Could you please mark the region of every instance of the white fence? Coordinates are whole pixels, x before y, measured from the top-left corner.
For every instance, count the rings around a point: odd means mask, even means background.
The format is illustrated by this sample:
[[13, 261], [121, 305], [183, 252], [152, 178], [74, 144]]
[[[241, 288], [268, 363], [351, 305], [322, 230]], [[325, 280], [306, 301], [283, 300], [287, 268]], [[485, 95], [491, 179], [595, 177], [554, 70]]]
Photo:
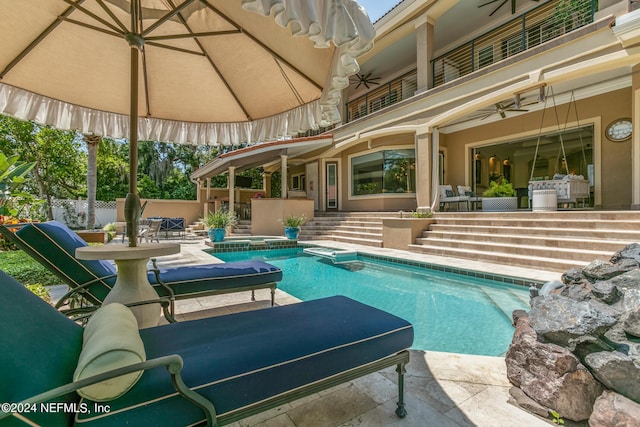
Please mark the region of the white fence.
[[[64, 200], [54, 199], [52, 205], [53, 216], [55, 220], [66, 224], [70, 227], [76, 228], [81, 227], [86, 227], [87, 223], [88, 204], [86, 200], [79, 199], [75, 200], [69, 199]], [[109, 202], [95, 201], [95, 227], [100, 228], [109, 223], [116, 222], [116, 201]]]

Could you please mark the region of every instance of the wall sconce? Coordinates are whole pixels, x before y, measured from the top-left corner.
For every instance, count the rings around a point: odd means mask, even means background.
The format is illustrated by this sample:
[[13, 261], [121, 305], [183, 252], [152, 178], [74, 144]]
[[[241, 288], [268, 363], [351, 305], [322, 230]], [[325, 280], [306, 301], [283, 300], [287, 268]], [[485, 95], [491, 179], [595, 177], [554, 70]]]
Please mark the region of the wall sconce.
[[510, 165], [511, 163], [509, 157], [508, 157], [503, 161], [503, 165]]

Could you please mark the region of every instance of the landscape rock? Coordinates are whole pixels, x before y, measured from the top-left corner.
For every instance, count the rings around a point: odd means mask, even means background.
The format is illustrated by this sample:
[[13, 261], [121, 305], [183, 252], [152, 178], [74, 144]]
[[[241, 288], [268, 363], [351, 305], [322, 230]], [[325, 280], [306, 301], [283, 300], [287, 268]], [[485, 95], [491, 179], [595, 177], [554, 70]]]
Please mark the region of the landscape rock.
[[621, 250], [617, 252], [611, 257], [610, 261], [613, 263], [618, 263], [624, 260], [631, 260], [635, 261], [640, 266], [640, 244], [636, 243], [633, 243], [628, 245]]
[[633, 358], [620, 352], [598, 352], [587, 355], [585, 361], [589, 367], [591, 367], [594, 376], [608, 388], [621, 394], [636, 402], [640, 403], [640, 359]]
[[631, 312], [623, 323], [623, 328], [626, 333], [635, 337], [640, 338], [640, 306], [636, 310]]
[[627, 291], [636, 289], [640, 290], [640, 269], [633, 269], [611, 279], [608, 281], [616, 287], [619, 294], [624, 295]]
[[613, 348], [610, 350], [615, 350], [631, 357], [637, 358], [640, 357], [640, 342], [631, 342], [624, 331], [622, 324], [617, 324], [606, 332], [604, 336], [605, 341]]
[[586, 266], [582, 268], [582, 272], [586, 278], [590, 280], [591, 282], [607, 280], [624, 273], [633, 267], [627, 267], [597, 259]]
[[515, 327], [517, 324], [519, 319], [522, 318], [528, 318], [528, 314], [529, 313], [524, 310], [514, 310], [512, 313], [512, 323]]
[[617, 287], [612, 281], [600, 281], [592, 285], [591, 291], [594, 296], [604, 302], [609, 303], [614, 303], [620, 299], [621, 294], [618, 292]]
[[539, 342], [535, 331], [531, 328], [527, 319], [521, 318], [518, 322], [512, 343], [506, 355], [507, 375], [512, 384], [516, 385], [528, 396], [543, 407], [552, 408], [561, 414], [564, 418], [579, 421], [589, 418], [594, 401], [602, 392], [603, 388], [571, 352], [561, 346]]
[[528, 411], [535, 414], [546, 418], [549, 414], [549, 410], [535, 401], [529, 397], [520, 389], [516, 387], [511, 387], [509, 392], [515, 404]]
[[595, 401], [592, 415], [589, 419], [589, 427], [631, 427], [640, 425], [640, 404], [637, 403], [619, 394], [610, 391], [606, 391]]
[[562, 282], [568, 285], [580, 283], [587, 281], [581, 269], [576, 267], [575, 267], [568, 270], [562, 274], [561, 278]]
[[567, 285], [561, 292], [561, 295], [578, 301], [584, 301], [593, 298], [592, 289], [592, 284], [587, 281], [579, 283], [575, 283], [571, 285]]
[[622, 301], [621, 308], [624, 313], [630, 313], [634, 311], [638, 307], [640, 307], [640, 289], [629, 289], [624, 292], [624, 295]]
[[575, 347], [575, 340], [584, 336], [598, 338], [616, 322], [615, 318], [598, 310], [587, 302], [579, 302], [563, 296], [555, 295], [549, 295], [533, 298], [529, 319], [530, 326], [547, 341], [567, 347], [572, 351]]

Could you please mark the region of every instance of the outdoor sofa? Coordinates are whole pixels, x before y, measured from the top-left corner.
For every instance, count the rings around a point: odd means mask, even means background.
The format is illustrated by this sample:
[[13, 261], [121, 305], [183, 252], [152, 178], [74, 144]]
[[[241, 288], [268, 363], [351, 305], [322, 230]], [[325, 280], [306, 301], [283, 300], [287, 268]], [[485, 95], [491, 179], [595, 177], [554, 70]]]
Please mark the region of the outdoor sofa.
[[138, 331], [135, 319], [127, 307], [117, 303], [106, 304], [94, 313], [85, 328], [66, 317], [0, 270], [0, 379], [0, 401], [9, 403], [0, 409], [0, 426], [27, 425], [20, 420], [27, 419], [34, 425], [55, 426], [105, 426], [144, 425], [163, 426], [224, 425], [387, 367], [397, 366], [399, 392], [396, 414], [404, 418], [403, 377], [413, 339], [413, 329], [410, 323], [393, 315], [342, 296], [338, 296], [283, 306], [157, 326]]
[[[56, 221], [39, 223], [7, 224], [0, 226], [0, 232], [7, 238], [55, 274], [71, 288], [70, 292], [58, 301], [57, 308], [61, 309], [69, 304], [70, 300], [79, 295], [90, 305], [81, 309], [62, 310], [70, 316], [99, 307], [115, 283], [116, 279], [116, 269], [110, 262], [95, 260], [80, 260], [75, 257], [76, 248], [88, 246], [86, 242], [64, 224]], [[149, 281], [161, 298], [165, 298], [170, 302], [165, 308], [165, 315], [169, 321], [173, 321], [174, 301], [176, 300], [243, 291], [252, 291], [263, 288], [271, 288], [271, 303], [273, 307], [276, 285], [282, 278], [282, 271], [277, 267], [261, 261], [254, 260], [223, 263], [218, 263], [158, 269], [157, 267], [147, 273]]]

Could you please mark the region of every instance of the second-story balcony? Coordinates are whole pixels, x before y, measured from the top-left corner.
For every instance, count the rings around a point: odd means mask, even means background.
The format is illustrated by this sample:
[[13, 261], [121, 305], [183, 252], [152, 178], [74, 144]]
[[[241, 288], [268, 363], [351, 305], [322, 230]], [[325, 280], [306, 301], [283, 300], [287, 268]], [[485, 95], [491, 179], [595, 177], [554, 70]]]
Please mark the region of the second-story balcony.
[[417, 71], [413, 70], [383, 85], [347, 103], [346, 106], [347, 113], [346, 122], [349, 122], [372, 113], [414, 95], [417, 88]]
[[434, 87], [444, 84], [463, 76], [553, 39], [593, 22], [597, 6], [597, 0], [554, 0], [543, 4], [496, 28], [436, 58], [431, 62]]

